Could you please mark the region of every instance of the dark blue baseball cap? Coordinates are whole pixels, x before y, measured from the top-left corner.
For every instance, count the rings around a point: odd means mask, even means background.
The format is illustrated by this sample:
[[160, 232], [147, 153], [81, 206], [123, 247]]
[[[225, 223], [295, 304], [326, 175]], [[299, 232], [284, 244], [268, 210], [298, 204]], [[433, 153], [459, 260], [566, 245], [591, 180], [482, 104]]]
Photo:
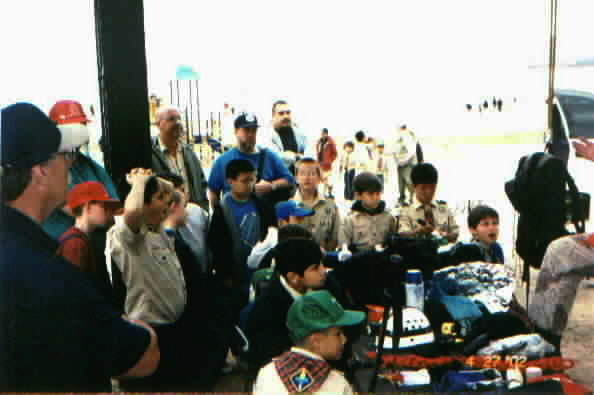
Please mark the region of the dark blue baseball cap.
[[245, 112], [238, 115], [234, 122], [234, 126], [236, 129], [239, 128], [258, 128], [259, 126], [257, 118], [255, 114], [249, 113], [245, 113]]
[[299, 217], [303, 217], [310, 216], [314, 214], [314, 210], [308, 208], [300, 204], [293, 200], [281, 202], [276, 204], [275, 208], [277, 220], [287, 220], [290, 216]]
[[8, 106], [0, 110], [0, 132], [1, 152], [0, 163], [3, 168], [18, 168], [25, 169], [49, 160], [55, 153], [72, 151], [84, 143], [84, 136], [79, 135], [76, 131], [60, 130], [54, 122], [42, 111], [31, 103], [19, 102]]

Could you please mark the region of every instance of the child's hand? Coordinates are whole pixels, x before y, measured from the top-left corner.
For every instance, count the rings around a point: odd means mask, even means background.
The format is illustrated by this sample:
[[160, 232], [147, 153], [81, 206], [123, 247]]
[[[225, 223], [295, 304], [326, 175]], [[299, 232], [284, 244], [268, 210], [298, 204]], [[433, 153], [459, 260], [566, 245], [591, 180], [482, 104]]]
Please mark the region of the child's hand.
[[269, 182], [264, 180], [259, 181], [255, 186], [255, 191], [256, 195], [262, 195], [268, 193], [272, 191], [272, 183]]
[[419, 228], [418, 226], [417, 231], [419, 233], [428, 234], [432, 234], [435, 229], [436, 228], [432, 225], [427, 223], [423, 225], [419, 224]]
[[134, 168], [126, 175], [126, 179], [128, 183], [129, 184], [133, 186], [134, 182], [142, 181], [146, 182], [152, 175], [152, 169]]

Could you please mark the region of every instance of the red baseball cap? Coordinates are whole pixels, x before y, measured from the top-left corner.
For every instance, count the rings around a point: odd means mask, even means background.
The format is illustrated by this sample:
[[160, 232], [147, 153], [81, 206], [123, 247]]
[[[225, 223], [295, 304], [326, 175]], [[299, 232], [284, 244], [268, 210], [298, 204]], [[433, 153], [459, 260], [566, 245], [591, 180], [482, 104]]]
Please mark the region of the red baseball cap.
[[92, 201], [112, 203], [115, 205], [122, 205], [121, 201], [111, 198], [101, 183], [93, 181], [85, 182], [76, 185], [68, 192], [66, 206], [71, 209], [78, 207]]

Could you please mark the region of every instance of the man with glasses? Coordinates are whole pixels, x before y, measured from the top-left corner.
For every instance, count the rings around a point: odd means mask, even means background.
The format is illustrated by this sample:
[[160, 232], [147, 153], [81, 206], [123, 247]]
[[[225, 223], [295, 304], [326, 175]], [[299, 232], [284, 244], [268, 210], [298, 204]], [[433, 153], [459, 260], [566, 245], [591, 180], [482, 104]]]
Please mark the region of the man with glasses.
[[184, 144], [182, 140], [183, 136], [183, 127], [180, 114], [177, 108], [169, 106], [159, 108], [155, 114], [156, 124], [159, 130], [159, 135], [154, 138], [152, 144], [152, 169], [155, 174], [166, 173], [172, 173], [180, 175], [184, 181], [184, 188], [188, 194], [190, 202], [197, 204], [208, 211], [208, 201], [206, 193], [206, 179], [200, 162], [193, 150], [191, 145]]
[[272, 107], [272, 129], [268, 131], [263, 142], [263, 145], [278, 153], [281, 157], [286, 167], [294, 174], [294, 168], [295, 162], [303, 156], [307, 146], [306, 136], [298, 130], [292, 119], [292, 115], [291, 110], [287, 102], [283, 100], [277, 100]]
[[97, 291], [85, 274], [56, 254], [59, 246], [57, 241], [46, 234], [40, 225], [49, 214], [66, 200], [69, 168], [73, 163], [74, 152], [86, 139], [78, 133], [59, 129], [41, 110], [29, 103], [17, 103], [0, 110], [0, 134], [1, 138], [0, 173], [2, 203], [0, 203], [0, 318], [0, 392], [109, 392], [111, 388], [110, 377], [123, 376], [148, 376], [156, 370], [160, 357], [156, 333], [144, 322], [121, 318]]
[[[82, 153], [77, 146], [75, 151], [66, 155], [74, 158], [68, 172], [68, 191], [82, 182], [95, 181], [103, 184], [111, 198], [115, 200], [119, 199], [117, 191], [110, 177], [102, 166], [91, 158], [88, 154]], [[62, 132], [77, 136], [83, 145], [88, 144], [90, 135], [88, 125], [90, 121], [79, 102], [72, 100], [60, 100], [53, 105], [49, 113], [49, 117], [58, 127]], [[51, 236], [56, 239], [74, 225], [75, 220], [69, 210], [61, 205], [53, 211], [42, 223], [43, 229]], [[103, 229], [97, 232], [93, 232], [91, 238], [96, 245], [97, 251], [104, 251], [105, 233]]]

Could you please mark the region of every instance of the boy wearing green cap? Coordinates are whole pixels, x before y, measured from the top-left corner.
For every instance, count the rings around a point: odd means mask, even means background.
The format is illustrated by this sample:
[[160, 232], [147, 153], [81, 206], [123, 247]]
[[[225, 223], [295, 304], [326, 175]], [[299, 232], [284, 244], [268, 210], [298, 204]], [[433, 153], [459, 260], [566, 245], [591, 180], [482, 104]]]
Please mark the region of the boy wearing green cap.
[[260, 370], [254, 386], [253, 394], [268, 393], [283, 393], [306, 392], [334, 393], [349, 394], [353, 392], [350, 385], [341, 373], [331, 368], [326, 360], [337, 360], [341, 357], [346, 339], [341, 327], [359, 324], [365, 317], [363, 312], [345, 310], [327, 290], [309, 292], [295, 300], [289, 310], [286, 323], [295, 346], [269, 363]]

